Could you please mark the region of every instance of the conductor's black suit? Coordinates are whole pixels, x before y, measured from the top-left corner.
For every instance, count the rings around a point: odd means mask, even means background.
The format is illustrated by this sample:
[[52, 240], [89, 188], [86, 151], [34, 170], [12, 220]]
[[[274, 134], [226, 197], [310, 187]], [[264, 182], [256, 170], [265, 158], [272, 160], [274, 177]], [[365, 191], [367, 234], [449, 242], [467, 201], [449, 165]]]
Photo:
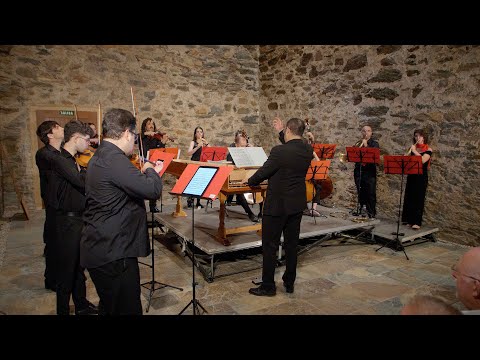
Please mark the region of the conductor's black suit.
[[268, 186], [263, 211], [262, 234], [263, 265], [262, 280], [262, 288], [272, 290], [276, 288], [274, 278], [276, 259], [276, 250], [278, 249], [282, 232], [284, 237], [286, 269], [282, 279], [287, 286], [293, 286], [296, 277], [297, 247], [303, 210], [306, 208], [306, 194], [305, 177], [312, 158], [313, 148], [300, 139], [293, 139], [284, 144], [276, 146], [272, 149], [270, 155], [265, 163], [253, 176], [248, 179], [248, 185], [255, 186], [268, 178]]

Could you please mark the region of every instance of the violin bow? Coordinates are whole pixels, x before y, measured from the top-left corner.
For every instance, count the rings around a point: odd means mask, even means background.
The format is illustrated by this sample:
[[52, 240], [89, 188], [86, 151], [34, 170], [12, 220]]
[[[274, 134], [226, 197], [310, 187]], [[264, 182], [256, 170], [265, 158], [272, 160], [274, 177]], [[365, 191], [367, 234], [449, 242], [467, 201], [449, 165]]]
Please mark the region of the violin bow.
[[[139, 146], [140, 164], [142, 168], [143, 166], [144, 158], [143, 149], [142, 138], [141, 129], [141, 125], [140, 125], [138, 133], [139, 142]], [[137, 123], [137, 128], [138, 126], [138, 111], [135, 102], [135, 98], [133, 90], [133, 87], [131, 87], [131, 95], [133, 111], [133, 114], [135, 118]]]
[[73, 107], [74, 105], [75, 115], [75, 119], [78, 121], [79, 120], [78, 117], [77, 107], [74, 103]]
[[97, 122], [97, 129], [98, 141], [98, 145], [100, 145], [101, 137], [101, 116], [102, 118], [101, 109], [101, 105], [99, 100], [98, 105]]

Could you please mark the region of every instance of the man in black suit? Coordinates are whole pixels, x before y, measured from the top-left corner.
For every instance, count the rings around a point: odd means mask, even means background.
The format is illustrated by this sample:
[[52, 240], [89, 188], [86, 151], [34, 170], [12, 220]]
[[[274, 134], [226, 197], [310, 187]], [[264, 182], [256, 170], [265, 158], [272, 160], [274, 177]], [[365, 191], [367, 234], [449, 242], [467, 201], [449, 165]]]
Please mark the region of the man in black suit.
[[45, 145], [37, 151], [35, 156], [36, 164], [39, 170], [41, 195], [45, 208], [45, 219], [43, 235], [43, 240], [45, 244], [44, 252], [45, 260], [45, 270], [44, 274], [45, 280], [45, 288], [56, 292], [56, 272], [55, 267], [56, 261], [54, 248], [55, 248], [56, 229], [55, 220], [55, 214], [58, 202], [55, 196], [52, 203], [48, 194], [52, 186], [51, 182], [52, 168], [50, 160], [51, 155], [60, 155], [61, 145], [64, 139], [64, 129], [56, 121], [50, 120], [46, 120], [39, 125], [35, 133]]
[[[276, 146], [271, 151], [270, 155], [265, 163], [253, 176], [248, 179], [248, 186], [254, 186], [260, 184], [265, 178], [269, 180], [263, 211], [262, 236], [263, 265], [262, 278], [262, 284], [257, 288], [250, 288], [249, 293], [259, 296], [273, 296], [277, 293], [274, 278], [276, 260], [276, 254], [282, 233], [284, 237], [286, 268], [282, 277], [285, 289], [289, 293], [293, 293], [296, 275], [297, 255], [297, 248], [303, 211], [306, 207], [306, 194], [305, 177], [312, 158], [313, 148], [302, 140], [302, 136], [305, 129], [305, 122], [297, 118], [292, 118], [286, 124], [284, 131], [284, 138], [285, 144]], [[276, 128], [281, 121], [277, 117], [273, 122]]]
[[138, 136], [135, 132], [136, 120], [130, 112], [122, 109], [111, 109], [105, 113], [102, 125], [103, 133], [103, 140], [89, 162], [85, 180], [86, 200], [86, 207], [83, 217], [84, 223], [80, 251], [80, 264], [88, 270], [100, 298], [99, 315], [142, 315], [140, 279], [138, 257], [147, 257], [151, 252], [147, 229], [145, 199], [159, 199], [162, 189], [162, 180], [158, 173], [163, 169], [163, 163], [158, 162], [155, 166], [146, 161], [140, 172], [127, 158], [132, 152]]

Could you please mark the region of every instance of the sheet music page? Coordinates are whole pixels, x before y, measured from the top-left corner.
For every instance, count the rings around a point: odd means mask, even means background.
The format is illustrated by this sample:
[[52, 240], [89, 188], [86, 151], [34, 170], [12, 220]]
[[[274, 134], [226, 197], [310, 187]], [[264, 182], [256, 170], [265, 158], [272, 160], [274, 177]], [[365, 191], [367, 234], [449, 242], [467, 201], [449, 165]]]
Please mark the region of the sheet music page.
[[229, 147], [228, 149], [235, 163], [236, 167], [263, 166], [268, 157], [262, 147]]

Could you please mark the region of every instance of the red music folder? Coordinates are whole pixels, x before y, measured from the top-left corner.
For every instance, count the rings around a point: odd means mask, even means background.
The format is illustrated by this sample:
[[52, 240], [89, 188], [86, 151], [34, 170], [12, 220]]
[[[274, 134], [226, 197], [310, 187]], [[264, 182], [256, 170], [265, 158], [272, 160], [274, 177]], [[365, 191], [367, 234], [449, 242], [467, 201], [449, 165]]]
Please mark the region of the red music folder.
[[162, 176], [170, 164], [173, 159], [175, 155], [174, 154], [160, 151], [154, 151], [153, 154], [151, 152], [150, 155], [149, 161], [154, 162], [158, 160], [163, 162], [163, 167], [159, 174], [161, 176]]
[[189, 196], [190, 194], [185, 192], [188, 186], [199, 170], [203, 168], [212, 168], [217, 169], [212, 178], [201, 194], [195, 194], [195, 196], [208, 200], [215, 200], [223, 185], [234, 168], [233, 166], [217, 166], [213, 165], [209, 166], [202, 166], [195, 164], [188, 164], [175, 185], [169, 194]]
[[384, 163], [384, 170], [385, 174], [402, 174], [406, 175], [417, 174], [423, 174], [423, 165], [421, 156], [415, 156], [393, 155], [386, 155], [383, 157]]

